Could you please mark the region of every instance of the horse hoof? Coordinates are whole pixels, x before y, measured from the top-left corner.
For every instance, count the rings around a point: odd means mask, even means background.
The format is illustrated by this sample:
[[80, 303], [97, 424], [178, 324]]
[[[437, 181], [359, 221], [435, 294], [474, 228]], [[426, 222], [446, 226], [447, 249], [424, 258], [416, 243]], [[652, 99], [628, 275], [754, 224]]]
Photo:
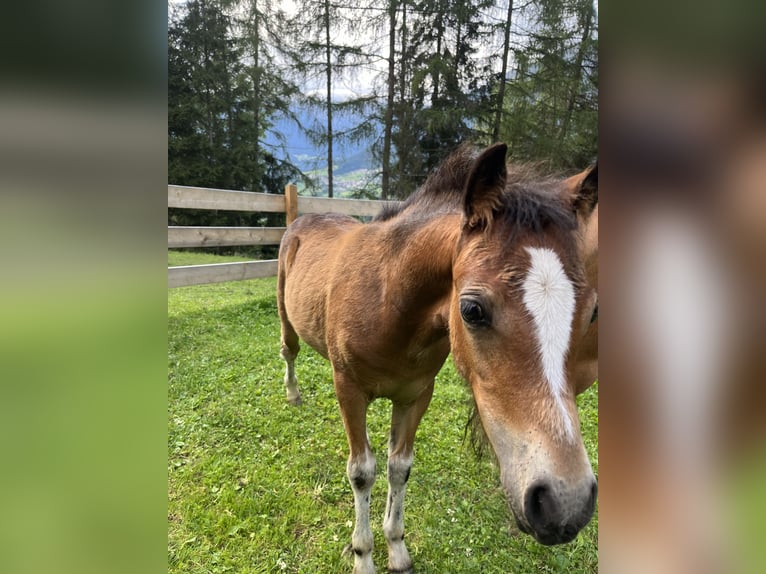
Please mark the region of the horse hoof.
[[293, 406], [301, 406], [302, 404], [302, 400], [300, 396], [294, 398], [288, 399], [288, 403]]
[[402, 569], [393, 569], [389, 567], [388, 569], [388, 573], [391, 574], [414, 574], [414, 571], [412, 565], [409, 565], [409, 566]]

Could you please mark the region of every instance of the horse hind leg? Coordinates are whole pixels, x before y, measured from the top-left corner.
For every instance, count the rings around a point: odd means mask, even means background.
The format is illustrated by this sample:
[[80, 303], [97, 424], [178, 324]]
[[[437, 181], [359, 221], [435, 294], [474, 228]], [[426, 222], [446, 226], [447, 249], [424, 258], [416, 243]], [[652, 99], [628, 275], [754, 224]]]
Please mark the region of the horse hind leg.
[[295, 406], [301, 405], [302, 401], [295, 372], [295, 360], [299, 351], [299, 346], [298, 337], [294, 330], [288, 321], [283, 321], [282, 325], [281, 346], [280, 354], [286, 365], [284, 380], [288, 402]]
[[295, 370], [295, 360], [299, 351], [299, 338], [288, 318], [285, 303], [285, 285], [286, 279], [285, 260], [282, 247], [280, 253], [277, 287], [277, 304], [281, 327], [281, 349], [280, 354], [286, 365], [284, 380], [288, 402], [298, 407], [302, 402]]

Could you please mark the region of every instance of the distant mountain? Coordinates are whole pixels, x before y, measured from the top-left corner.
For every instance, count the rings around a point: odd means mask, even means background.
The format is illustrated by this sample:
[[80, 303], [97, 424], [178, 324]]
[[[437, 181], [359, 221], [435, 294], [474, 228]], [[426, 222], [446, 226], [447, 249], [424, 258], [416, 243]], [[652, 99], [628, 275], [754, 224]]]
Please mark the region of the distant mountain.
[[[321, 187], [320, 194], [326, 194], [327, 168], [326, 146], [316, 146], [293, 120], [282, 119], [277, 121], [267, 134], [264, 143], [273, 148], [277, 157], [284, 157], [284, 150], [289, 156], [291, 161], [303, 171], [316, 178]], [[336, 196], [355, 191], [354, 186], [358, 187], [369, 181], [374, 181], [379, 167], [374, 161], [370, 150], [372, 142], [352, 143], [344, 142], [334, 144], [334, 181], [336, 185]], [[334, 131], [338, 133], [349, 130], [363, 122], [366, 118], [362, 116], [345, 113], [333, 118]], [[297, 114], [302, 126], [319, 128], [324, 125], [324, 118], [319, 110], [300, 109]]]
[[341, 161], [335, 161], [336, 165], [334, 175], [341, 175], [363, 169], [374, 169], [378, 166], [374, 163], [369, 146], [367, 146], [352, 153], [347, 150], [343, 153]]

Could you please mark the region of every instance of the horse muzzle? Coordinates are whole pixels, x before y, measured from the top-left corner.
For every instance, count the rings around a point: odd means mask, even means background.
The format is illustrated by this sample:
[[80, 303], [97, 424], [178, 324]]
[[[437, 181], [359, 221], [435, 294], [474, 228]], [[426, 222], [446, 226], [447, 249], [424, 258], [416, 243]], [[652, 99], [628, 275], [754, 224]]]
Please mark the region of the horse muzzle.
[[573, 540], [582, 528], [588, 524], [594, 512], [597, 493], [597, 482], [593, 479], [573, 493], [558, 493], [552, 483], [545, 480], [538, 480], [528, 487], [524, 495], [523, 516], [513, 513], [520, 530], [531, 535], [540, 543], [546, 545], [564, 544]]

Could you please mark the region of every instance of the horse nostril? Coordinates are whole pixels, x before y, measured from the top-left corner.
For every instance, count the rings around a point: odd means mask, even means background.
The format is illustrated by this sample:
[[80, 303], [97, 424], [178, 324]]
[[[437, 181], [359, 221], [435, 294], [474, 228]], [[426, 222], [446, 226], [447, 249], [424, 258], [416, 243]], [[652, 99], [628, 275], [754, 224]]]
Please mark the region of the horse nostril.
[[[594, 480], [588, 489], [580, 492], [579, 496], [571, 500], [564, 498], [564, 506], [550, 483], [541, 480], [533, 483], [526, 491], [524, 501], [524, 515], [535, 538], [540, 542], [547, 545], [565, 543], [574, 539], [581, 528], [585, 526], [593, 514], [597, 493], [597, 485]], [[565, 511], [570, 508], [569, 514]]]
[[553, 517], [557, 514], [557, 505], [550, 488], [545, 482], [536, 482], [528, 488], [525, 498], [525, 515], [530, 525], [535, 531], [540, 532], [545, 531], [555, 521]]
[[588, 503], [587, 508], [589, 509], [589, 513], [591, 516], [595, 508], [595, 503], [597, 498], [598, 486], [595, 479], [591, 487], [590, 497]]

